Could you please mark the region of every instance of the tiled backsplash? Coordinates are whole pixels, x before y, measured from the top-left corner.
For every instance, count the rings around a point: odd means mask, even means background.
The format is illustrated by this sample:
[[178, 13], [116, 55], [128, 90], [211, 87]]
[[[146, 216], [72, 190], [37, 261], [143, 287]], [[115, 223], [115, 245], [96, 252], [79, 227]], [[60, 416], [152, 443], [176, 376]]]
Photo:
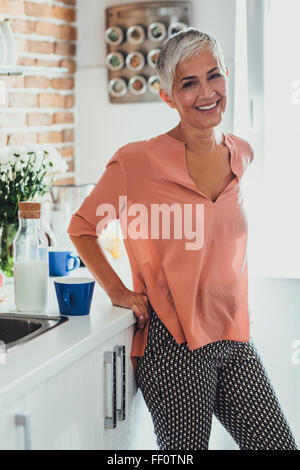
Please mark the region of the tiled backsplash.
[[20, 145], [33, 142], [54, 144], [58, 150], [68, 163], [68, 172], [58, 183], [74, 184], [75, 104], [76, 42], [77, 38], [77, 22], [76, 0], [35, 0], [31, 1], [19, 0], [0, 0], [0, 19], [9, 17], [17, 43], [19, 57], [17, 65], [53, 67], [67, 67], [68, 73], [55, 75], [45, 72], [33, 75], [0, 77], [1, 87], [5, 87], [5, 100], [0, 105], [0, 146], [7, 145]]

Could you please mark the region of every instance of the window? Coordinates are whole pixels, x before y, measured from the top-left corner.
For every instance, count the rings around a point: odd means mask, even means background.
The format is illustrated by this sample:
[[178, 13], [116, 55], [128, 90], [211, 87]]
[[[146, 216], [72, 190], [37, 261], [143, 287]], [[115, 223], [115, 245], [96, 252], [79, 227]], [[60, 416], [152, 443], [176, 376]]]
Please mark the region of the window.
[[300, 0], [237, 0], [236, 40], [237, 42], [235, 62], [242, 65], [235, 88], [235, 132], [249, 140], [254, 147], [255, 160], [246, 178], [246, 206], [249, 222], [249, 249], [248, 253], [249, 275], [255, 276], [260, 275], [270, 277], [300, 277], [300, 212], [298, 208], [300, 201], [300, 141], [299, 137], [300, 115], [300, 63], [298, 59], [298, 52], [300, 41], [300, 32], [298, 21], [300, 14]]

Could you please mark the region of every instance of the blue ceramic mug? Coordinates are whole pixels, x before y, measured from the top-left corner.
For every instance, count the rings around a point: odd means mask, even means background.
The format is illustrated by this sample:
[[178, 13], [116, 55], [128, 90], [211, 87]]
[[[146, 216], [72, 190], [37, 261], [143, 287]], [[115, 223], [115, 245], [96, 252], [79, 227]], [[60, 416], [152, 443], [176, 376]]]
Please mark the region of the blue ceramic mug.
[[85, 278], [67, 277], [62, 279], [55, 279], [54, 283], [60, 314], [68, 316], [73, 315], [78, 316], [89, 315], [92, 300], [95, 282], [92, 278]]
[[49, 248], [49, 276], [66, 276], [70, 272], [80, 267], [80, 261], [79, 257], [72, 255], [72, 251], [65, 250], [61, 250], [53, 248], [53, 249]]

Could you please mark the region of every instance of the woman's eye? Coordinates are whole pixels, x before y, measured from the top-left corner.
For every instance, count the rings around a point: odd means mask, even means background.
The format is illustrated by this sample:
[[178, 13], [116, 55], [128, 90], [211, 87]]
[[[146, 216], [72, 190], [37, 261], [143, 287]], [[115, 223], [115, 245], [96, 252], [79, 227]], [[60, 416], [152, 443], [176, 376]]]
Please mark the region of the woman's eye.
[[216, 77], [214, 78], [219, 77], [222, 75], [217, 73], [215, 74], [214, 74], [209, 78], [213, 78]]
[[186, 82], [183, 86], [183, 88], [191, 86], [192, 85], [196, 83], [192, 81], [189, 82]]

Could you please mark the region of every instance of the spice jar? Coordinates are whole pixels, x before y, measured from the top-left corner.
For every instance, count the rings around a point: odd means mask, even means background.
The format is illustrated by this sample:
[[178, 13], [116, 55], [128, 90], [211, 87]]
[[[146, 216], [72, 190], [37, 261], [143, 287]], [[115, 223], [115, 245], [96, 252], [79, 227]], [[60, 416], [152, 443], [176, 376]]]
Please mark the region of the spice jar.
[[145, 63], [145, 59], [142, 53], [138, 51], [134, 51], [134, 52], [129, 53], [126, 58], [126, 65], [129, 70], [135, 71], [139, 71], [144, 67]]
[[150, 76], [148, 80], [148, 87], [150, 91], [154, 94], [159, 94], [160, 86], [160, 82], [159, 77], [156, 73], [155, 75]]
[[117, 26], [112, 26], [105, 31], [105, 41], [109, 44], [114, 45], [118, 45], [122, 43], [124, 38], [124, 33], [121, 27]]
[[161, 49], [160, 48], [156, 48], [149, 51], [147, 55], [147, 62], [150, 67], [155, 68], [158, 56]]
[[111, 80], [110, 81], [108, 85], [108, 90], [111, 95], [115, 97], [119, 97], [124, 96], [127, 92], [128, 89], [126, 80], [124, 78], [120, 77], [116, 77]]
[[134, 95], [141, 95], [147, 92], [147, 82], [145, 78], [143, 76], [139, 75], [131, 78], [129, 81], [128, 87], [130, 92]]
[[155, 23], [151, 23], [148, 28], [148, 38], [153, 41], [161, 41], [165, 39], [167, 34], [166, 26], [163, 23], [159, 22], [153, 22]]
[[121, 52], [117, 51], [116, 52], [112, 52], [107, 55], [106, 60], [106, 64], [109, 69], [113, 71], [116, 71], [121, 70], [124, 66], [124, 56]]
[[168, 37], [170, 37], [182, 31], [184, 31], [187, 29], [187, 25], [185, 23], [179, 22], [173, 22], [175, 23], [171, 23], [168, 28]]
[[138, 45], [144, 42], [145, 40], [145, 32], [144, 28], [140, 25], [133, 25], [128, 28], [126, 35], [127, 39], [130, 44]]

